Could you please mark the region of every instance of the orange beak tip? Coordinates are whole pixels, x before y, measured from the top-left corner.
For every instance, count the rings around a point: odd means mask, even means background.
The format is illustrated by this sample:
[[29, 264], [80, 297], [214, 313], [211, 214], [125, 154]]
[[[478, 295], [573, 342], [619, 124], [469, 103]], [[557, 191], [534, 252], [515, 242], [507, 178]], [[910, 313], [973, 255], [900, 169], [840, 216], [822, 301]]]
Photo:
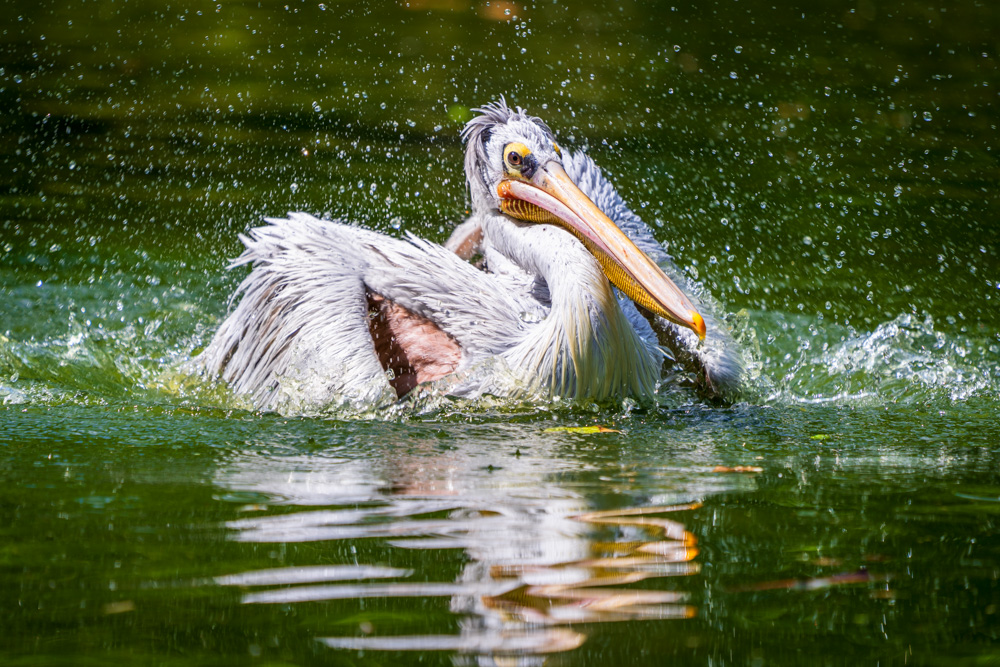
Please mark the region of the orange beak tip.
[[706, 336], [706, 326], [703, 317], [697, 312], [692, 310], [690, 313], [691, 320], [693, 325], [693, 329], [698, 335], [700, 340], [704, 340]]

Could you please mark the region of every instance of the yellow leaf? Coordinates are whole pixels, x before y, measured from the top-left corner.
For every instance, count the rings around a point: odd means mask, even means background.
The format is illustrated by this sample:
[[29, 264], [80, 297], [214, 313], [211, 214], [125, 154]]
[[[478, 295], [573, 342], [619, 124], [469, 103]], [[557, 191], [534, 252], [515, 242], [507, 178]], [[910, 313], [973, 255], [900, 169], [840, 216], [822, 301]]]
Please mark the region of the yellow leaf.
[[587, 434], [602, 433], [621, 433], [621, 431], [598, 425], [592, 426], [581, 426], [573, 427], [563, 426], [546, 428], [543, 432], [549, 433], [556, 432], [563, 432]]
[[720, 466], [722, 465], [713, 467], [712, 472], [721, 473], [758, 473], [763, 472], [763, 468], [756, 466]]

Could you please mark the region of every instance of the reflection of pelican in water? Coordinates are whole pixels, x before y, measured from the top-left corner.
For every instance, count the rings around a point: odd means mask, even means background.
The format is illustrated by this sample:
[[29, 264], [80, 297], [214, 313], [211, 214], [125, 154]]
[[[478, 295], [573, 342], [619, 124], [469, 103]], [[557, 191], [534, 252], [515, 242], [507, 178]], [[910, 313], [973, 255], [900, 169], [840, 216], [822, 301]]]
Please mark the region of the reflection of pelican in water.
[[[402, 427], [380, 432], [377, 439], [393, 442], [405, 432], [407, 441], [376, 456], [361, 456], [367, 445], [296, 454], [262, 455], [258, 452], [234, 452], [219, 464], [214, 481], [227, 499], [260, 503], [244, 506], [227, 524], [229, 540], [261, 545], [312, 544], [312, 548], [273, 548], [280, 556], [265, 569], [216, 572], [215, 584], [240, 588], [244, 604], [281, 606], [286, 610], [329, 602], [333, 625], [318, 626], [321, 641], [332, 648], [381, 651], [457, 651], [454, 664], [542, 664], [541, 655], [575, 649], [604, 623], [687, 619], [698, 613], [681, 578], [698, 573], [696, 537], [679, 522], [697, 504], [654, 506], [633, 479], [575, 475], [586, 466], [575, 454], [565, 455], [566, 437], [546, 434], [519, 439], [517, 446], [531, 454], [513, 458], [510, 431], [462, 426], [462, 446], [442, 451], [438, 435]], [[658, 498], [703, 495], [709, 486], [689, 479], [680, 483], [660, 481]], [[591, 494], [604, 498], [611, 487], [617, 500], [596, 511]], [[381, 599], [374, 614], [364, 600]]]
[[[253, 264], [253, 270], [239, 288], [242, 298], [198, 361], [203, 370], [228, 380], [238, 393], [248, 394], [258, 408], [292, 411], [338, 406], [365, 408], [392, 403], [423, 382], [440, 381], [441, 391], [450, 395], [553, 396], [596, 399], [630, 396], [643, 399], [655, 394], [666, 352], [692, 376], [705, 395], [730, 399], [738, 392], [742, 376], [742, 360], [728, 331], [666, 276], [664, 269], [682, 281], [662, 247], [585, 154], [560, 151], [549, 128], [539, 119], [511, 109], [502, 101], [483, 107], [462, 133], [466, 143], [465, 169], [474, 212], [444, 247], [412, 237], [402, 240], [297, 213], [241, 237], [248, 248], [234, 265]], [[481, 255], [480, 268], [466, 260]]]

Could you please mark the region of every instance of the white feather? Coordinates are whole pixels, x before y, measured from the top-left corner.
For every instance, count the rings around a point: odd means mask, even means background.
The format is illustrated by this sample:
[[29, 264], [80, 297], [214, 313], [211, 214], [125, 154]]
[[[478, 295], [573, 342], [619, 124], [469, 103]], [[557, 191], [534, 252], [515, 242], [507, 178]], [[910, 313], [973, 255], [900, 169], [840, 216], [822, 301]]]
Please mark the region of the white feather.
[[642, 400], [654, 396], [665, 356], [658, 345], [665, 342], [674, 358], [699, 370], [706, 386], [720, 396], [739, 390], [743, 360], [721, 323], [703, 311], [712, 343], [700, 346], [695, 335], [663, 320], [651, 322], [611, 286], [596, 260], [571, 233], [551, 225], [518, 222], [500, 213], [495, 188], [505, 145], [516, 139], [547, 160], [562, 160], [569, 177], [680, 285], [685, 281], [645, 225], [628, 208], [592, 161], [580, 152], [560, 158], [550, 130], [540, 121], [501, 103], [486, 106], [466, 128], [466, 171], [475, 213], [463, 226], [462, 239], [478, 227], [483, 233], [478, 249], [487, 270], [477, 268], [442, 246], [409, 236], [402, 240], [297, 212], [240, 236], [247, 249], [232, 265], [253, 267], [233, 297], [240, 300], [194, 365], [202, 373], [228, 381], [237, 393], [248, 395], [258, 408], [289, 413], [313, 413], [335, 410], [365, 411], [394, 403], [398, 399], [378, 358], [370, 333], [367, 292], [375, 293], [432, 322], [458, 342], [462, 355], [456, 373], [437, 382], [439, 391], [468, 398], [484, 395], [602, 399], [628, 396]]

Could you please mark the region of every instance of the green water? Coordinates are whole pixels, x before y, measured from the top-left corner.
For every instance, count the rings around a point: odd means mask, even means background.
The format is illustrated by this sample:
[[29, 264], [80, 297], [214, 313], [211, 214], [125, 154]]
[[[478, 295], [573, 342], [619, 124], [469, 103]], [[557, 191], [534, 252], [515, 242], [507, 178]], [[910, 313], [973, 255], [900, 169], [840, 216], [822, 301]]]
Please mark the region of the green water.
[[[696, 7], [647, 3], [467, 3], [433, 0], [404, 3], [19, 2], [0, 11], [0, 662], [6, 664], [777, 664], [983, 665], [1000, 663], [1000, 212], [997, 144], [1000, 8], [974, 2], [807, 3], [717, 2]], [[666, 392], [659, 406], [469, 408], [458, 405], [386, 421], [299, 419], [247, 412], [222, 391], [186, 381], [173, 370], [210, 340], [243, 273], [224, 270], [242, 233], [266, 216], [301, 210], [342, 217], [390, 234], [414, 233], [441, 241], [466, 211], [458, 133], [471, 108], [502, 95], [549, 121], [563, 145], [586, 147], [685, 269], [719, 298], [756, 362], [746, 402], [720, 409], [681, 392]], [[589, 434], [545, 430], [595, 423], [621, 432]]]

